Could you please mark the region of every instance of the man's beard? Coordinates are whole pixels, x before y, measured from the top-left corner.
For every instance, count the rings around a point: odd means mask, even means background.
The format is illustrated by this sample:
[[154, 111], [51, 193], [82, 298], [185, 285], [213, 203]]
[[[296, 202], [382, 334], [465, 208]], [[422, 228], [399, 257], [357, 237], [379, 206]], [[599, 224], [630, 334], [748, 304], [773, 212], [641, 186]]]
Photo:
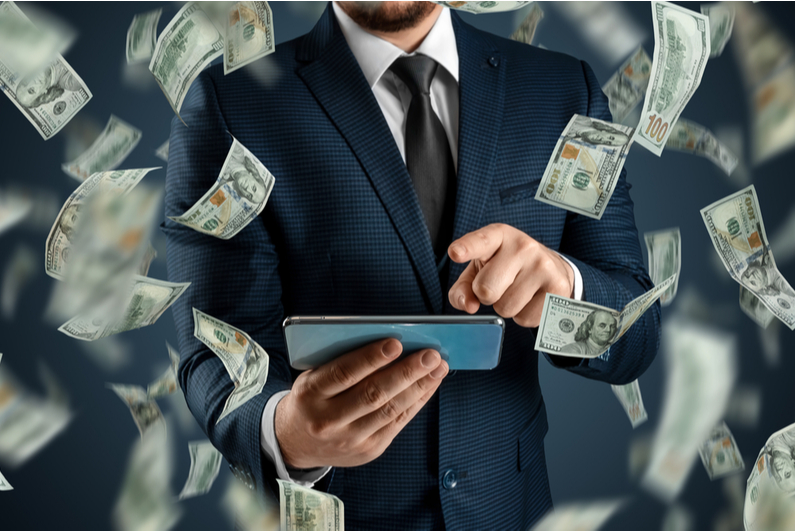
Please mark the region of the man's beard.
[[412, 28], [416, 26], [432, 13], [437, 4], [428, 2], [339, 2], [339, 7], [359, 25], [367, 30], [389, 33]]

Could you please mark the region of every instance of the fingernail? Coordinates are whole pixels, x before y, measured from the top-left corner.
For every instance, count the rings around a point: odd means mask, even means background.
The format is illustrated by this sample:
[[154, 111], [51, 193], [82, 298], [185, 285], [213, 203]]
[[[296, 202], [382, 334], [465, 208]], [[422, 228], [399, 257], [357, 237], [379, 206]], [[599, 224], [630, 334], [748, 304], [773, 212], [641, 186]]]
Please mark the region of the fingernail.
[[466, 310], [466, 306], [465, 297], [463, 294], [460, 294], [458, 298], [458, 303], [460, 308], [464, 310]]
[[393, 358], [399, 354], [401, 350], [401, 347], [398, 341], [392, 340], [385, 343], [382, 348], [382, 352], [386, 358]]
[[437, 362], [437, 356], [438, 356], [436, 352], [431, 350], [427, 350], [423, 355], [421, 359], [422, 365], [427, 368], [435, 366]]
[[450, 252], [458, 256], [462, 256], [464, 253], [464, 249], [462, 246], [458, 245], [454, 245], [450, 247]]
[[445, 363], [441, 363], [435, 370], [430, 373], [430, 376], [434, 379], [439, 379], [445, 375], [447, 370], [447, 367]]

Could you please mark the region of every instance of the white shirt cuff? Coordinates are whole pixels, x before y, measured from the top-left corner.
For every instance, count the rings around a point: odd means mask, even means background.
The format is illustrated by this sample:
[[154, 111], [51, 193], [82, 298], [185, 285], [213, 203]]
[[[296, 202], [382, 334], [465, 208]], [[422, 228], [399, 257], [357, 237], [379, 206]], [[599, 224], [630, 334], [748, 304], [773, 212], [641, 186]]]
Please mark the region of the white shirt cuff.
[[574, 263], [573, 263], [562, 254], [558, 253], [560, 257], [566, 261], [571, 267], [573, 271], [574, 275], [574, 289], [573, 298], [578, 301], [582, 300], [583, 290], [583, 284], [582, 277], [580, 272]]
[[280, 480], [290, 481], [302, 486], [310, 488], [328, 473], [331, 467], [320, 467], [301, 472], [292, 468], [288, 471], [283, 459], [275, 432], [275, 416], [276, 408], [280, 400], [291, 391], [287, 390], [273, 394], [266, 404], [261, 421], [261, 447], [275, 465]]

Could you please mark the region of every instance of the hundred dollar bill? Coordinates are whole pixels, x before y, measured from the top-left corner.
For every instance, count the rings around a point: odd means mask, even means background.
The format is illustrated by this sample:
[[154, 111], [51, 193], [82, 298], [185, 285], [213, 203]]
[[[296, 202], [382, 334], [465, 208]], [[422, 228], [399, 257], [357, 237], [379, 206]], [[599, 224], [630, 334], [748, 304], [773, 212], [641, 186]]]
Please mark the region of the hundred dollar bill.
[[64, 431], [74, 417], [70, 410], [67, 397], [60, 393], [51, 397], [43, 398], [33, 394], [21, 386], [7, 368], [0, 366], [0, 430], [0, 461], [12, 467], [21, 466], [40, 451], [57, 436]]
[[13, 488], [6, 478], [5, 478], [1, 472], [0, 473], [0, 491], [4, 491], [13, 490]]
[[76, 230], [84, 209], [92, 194], [109, 194], [115, 196], [122, 196], [128, 193], [149, 172], [157, 168], [122, 170], [96, 173], [86, 180], [74, 191], [63, 205], [51, 229], [46, 242], [45, 271], [50, 276], [59, 280], [64, 280], [66, 265], [70, 258], [70, 252], [76, 236]]
[[595, 531], [600, 528], [625, 504], [625, 500], [611, 500], [586, 503], [569, 503], [558, 507], [547, 513], [530, 531]]
[[281, 516], [280, 523], [282, 531], [302, 531], [305, 527], [307, 522], [312, 522], [314, 529], [325, 531], [344, 531], [344, 504], [338, 497], [309, 488], [303, 487], [292, 482], [277, 479], [280, 492], [280, 512]]
[[757, 87], [753, 92], [751, 104], [752, 152], [754, 161], [757, 165], [795, 146], [795, 64], [790, 64]]
[[279, 523], [280, 516], [279, 507], [269, 502], [261, 503], [254, 491], [247, 488], [240, 482], [235, 479], [227, 482], [227, 486], [222, 501], [223, 508], [229, 518], [239, 531], [273, 531], [280, 530]]
[[148, 397], [146, 392], [139, 386], [108, 383], [107, 387], [112, 390], [118, 395], [120, 399], [126, 403], [142, 437], [143, 437], [150, 428], [158, 423], [165, 425], [165, 420], [156, 402]]
[[135, 15], [127, 33], [126, 54], [128, 64], [147, 61], [151, 58], [156, 44], [157, 32], [157, 26], [162, 13], [162, 9], [159, 9], [140, 14]]
[[220, 358], [228, 372], [232, 381], [239, 382], [246, 368], [246, 364], [249, 358], [255, 350], [262, 349], [259, 345], [251, 339], [249, 335], [239, 329], [206, 314], [193, 307], [194, 329], [194, 336], [201, 341], [208, 347]]
[[153, 324], [190, 285], [190, 283], [175, 283], [134, 275], [131, 284], [126, 304], [122, 308], [121, 312], [114, 308], [109, 310], [102, 308], [79, 315], [62, 325], [58, 330], [71, 337], [85, 341], [91, 341], [126, 331], [132, 330]]
[[169, 150], [169, 140], [167, 140], [156, 150], [155, 155], [163, 161], [168, 162]]
[[216, 422], [217, 424], [228, 415], [252, 398], [261, 392], [267, 379], [269, 366], [269, 357], [265, 351], [254, 342], [255, 348], [247, 360], [245, 368], [240, 380], [235, 382], [235, 388], [226, 401], [223, 409]]
[[760, 388], [755, 386], [742, 385], [738, 385], [732, 393], [725, 414], [725, 420], [731, 423], [751, 430], [757, 426], [762, 408], [762, 393]]
[[746, 531], [790, 530], [795, 526], [795, 501], [792, 496], [795, 492], [795, 468], [792, 457], [795, 452], [795, 423], [771, 435], [759, 453], [750, 475], [747, 480], [743, 513], [743, 520]]
[[649, 263], [649, 270], [650, 276], [655, 285], [675, 274], [676, 279], [670, 288], [660, 296], [660, 302], [662, 306], [668, 306], [677, 294], [679, 275], [681, 268], [681, 240], [680, 229], [676, 228], [644, 233], [644, 239], [646, 244]]
[[7, 266], [3, 275], [2, 287], [0, 290], [0, 308], [5, 319], [12, 319], [15, 311], [20, 292], [28, 283], [34, 275], [36, 271], [35, 265], [37, 260], [36, 256], [29, 246], [21, 245], [14, 252]]
[[594, 358], [600, 356], [613, 344], [619, 340], [640, 317], [675, 281], [677, 275], [673, 275], [657, 286], [627, 304], [621, 312], [588, 302], [575, 300], [547, 293], [545, 299], [535, 345], [537, 351], [564, 356], [587, 358]]
[[0, 191], [0, 235], [23, 220], [31, 211], [33, 204], [31, 200], [27, 197], [6, 191]]
[[126, 531], [163, 530], [172, 529], [180, 519], [182, 512], [179, 505], [175, 504], [170, 484], [173, 471], [173, 461], [172, 448], [165, 434], [166, 426], [165, 423], [159, 425], [133, 444], [120, 492], [112, 513], [113, 529], [117, 531]]
[[62, 170], [68, 175], [82, 182], [95, 173], [116, 169], [137, 146], [142, 136], [143, 132], [112, 114], [105, 129], [89, 148], [72, 162], [62, 164]]
[[[180, 361], [180, 356], [179, 352], [175, 349], [166, 341], [166, 345], [171, 365], [171, 369], [176, 376], [178, 373], [178, 368]], [[179, 387], [179, 383], [177, 379], [177, 387]]]
[[440, 1], [432, 0], [437, 4], [450, 8], [475, 14], [492, 13], [516, 10], [521, 8], [532, 2], [528, 1]]
[[741, 453], [731, 432], [725, 422], [721, 423], [713, 429], [709, 436], [699, 447], [699, 454], [703, 464], [711, 480], [717, 479], [733, 473], [743, 471], [745, 466]]
[[731, 36], [735, 18], [735, 9], [729, 2], [718, 2], [709, 4], [701, 5], [701, 13], [709, 17], [710, 29], [710, 57], [716, 57], [721, 55], [724, 49], [726, 44]]
[[737, 374], [736, 338], [732, 335], [695, 324], [682, 318], [668, 320], [663, 328], [662, 346], [666, 367], [665, 399], [660, 421], [655, 432], [649, 464], [641, 483], [650, 492], [668, 503], [674, 500], [680, 493], [695, 461], [700, 446], [708, 437], [712, 429], [723, 417]]
[[739, 289], [739, 304], [742, 311], [761, 327], [766, 329], [774, 319], [775, 315], [750, 291], [741, 285]]
[[652, 66], [651, 60], [643, 48], [639, 46], [636, 51], [631, 55], [619, 69], [605, 84], [602, 88], [609, 101], [609, 106], [613, 121], [620, 124], [643, 98], [648, 85]]
[[149, 68], [166, 96], [174, 111], [178, 114], [190, 86], [203, 69], [223, 53], [224, 39], [222, 35], [200, 6], [193, 2], [188, 2], [167, 25], [158, 38]]
[[[76, 36], [75, 31], [62, 21], [54, 18], [50, 13], [37, 12], [36, 24], [32, 23], [13, 1], [0, 2], [0, 60], [12, 71], [16, 72], [23, 77], [38, 70], [55, 59], [57, 54], [64, 54], [71, 45]], [[28, 3], [25, 7], [29, 12], [35, 9]]]
[[733, 30], [734, 34], [732, 40], [735, 53], [745, 85], [749, 88], [754, 88], [792, 61], [795, 56], [795, 49], [787, 37], [765, 13], [761, 8], [750, 3], [731, 3], [736, 12], [736, 18]]
[[699, 85], [710, 54], [710, 38], [709, 19], [705, 16], [664, 1], [651, 1], [655, 44], [654, 57], [650, 79], [643, 106], [640, 121], [636, 130], [634, 140], [655, 154], [660, 156], [678, 118]]
[[510, 37], [514, 41], [522, 42], [531, 46], [538, 24], [544, 16], [544, 13], [537, 2], [533, 2], [529, 12], [523, 21]]
[[236, 235], [263, 211], [274, 185], [275, 178], [253, 154], [235, 139], [234, 140], [217, 180], [207, 193], [183, 215], [168, 218], [176, 222], [187, 226], [197, 231], [223, 239], [229, 239]]
[[187, 498], [205, 494], [210, 490], [219, 472], [222, 460], [222, 455], [213, 446], [209, 441], [193, 441], [189, 443], [189, 450], [191, 461], [189, 475], [183, 488], [179, 496], [180, 500]]
[[[661, 531], [692, 531], [694, 527], [694, 518], [692, 513], [679, 504], [672, 504], [666, 512], [661, 529]], [[719, 531], [717, 528], [715, 531]]]
[[644, 406], [639, 385], [637, 379], [629, 384], [623, 385], [611, 385], [613, 391], [630, 419], [633, 429], [646, 421], [648, 417]]
[[701, 214], [719, 257], [734, 280], [751, 292], [779, 319], [791, 329], [795, 329], [795, 291], [777, 269], [768, 241], [754, 185], [751, 185], [702, 209]]
[[600, 219], [608, 202], [614, 191], [632, 141], [633, 128], [575, 114], [571, 119], [561, 135], [557, 143], [538, 187], [535, 199], [577, 213], [596, 219]]
[[274, 29], [271, 9], [267, 1], [240, 1], [231, 5], [228, 14], [228, 22], [225, 29], [224, 56], [224, 74], [228, 74], [275, 51], [275, 44]]
[[152, 400], [164, 397], [173, 393], [177, 390], [178, 387], [174, 368], [171, 364], [162, 375], [153, 382], [148, 385], [146, 393], [148, 399]]
[[719, 167], [729, 176], [739, 164], [739, 159], [721, 142], [717, 139], [711, 131], [692, 121], [680, 118], [673, 127], [673, 131], [667, 141], [666, 148], [692, 153], [709, 159]]

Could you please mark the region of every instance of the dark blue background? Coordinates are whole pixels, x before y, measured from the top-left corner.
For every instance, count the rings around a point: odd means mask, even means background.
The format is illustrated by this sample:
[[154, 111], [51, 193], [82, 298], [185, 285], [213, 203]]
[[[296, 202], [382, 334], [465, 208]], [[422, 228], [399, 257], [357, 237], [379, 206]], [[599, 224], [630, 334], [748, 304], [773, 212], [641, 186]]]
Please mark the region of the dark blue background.
[[[76, 416], [65, 432], [22, 468], [2, 470], [16, 490], [0, 493], [0, 529], [110, 529], [110, 514], [120, 489], [130, 448], [139, 435], [124, 404], [105, 387], [105, 381], [146, 385], [168, 363], [164, 340], [177, 344], [170, 311], [155, 325], [117, 337], [131, 349], [130, 363], [113, 372], [94, 364], [79, 344], [43, 321], [42, 315], [54, 282], [38, 264], [31, 282], [24, 288], [13, 320], [0, 321], [0, 349], [4, 354], [2, 363], [34, 390], [42, 391], [36, 375], [38, 360], [45, 360], [67, 386]], [[178, 3], [49, 3], [43, 7], [70, 22], [80, 35], [65, 57], [95, 95], [69, 128], [46, 143], [10, 102], [0, 98], [0, 187], [15, 183], [52, 190], [62, 203], [77, 183], [59, 170], [66, 159], [67, 138], [83, 128], [98, 134], [112, 113], [143, 130], [143, 140], [122, 166], [131, 168], [161, 165], [153, 152], [168, 137], [173, 112], [144, 65], [130, 72], [125, 82], [125, 38], [133, 15], [163, 6], [160, 31], [180, 7]], [[740, 359], [739, 383], [759, 386], [763, 393], [763, 411], [756, 430], [732, 427], [747, 464], [742, 483], [758, 451], [771, 433], [795, 421], [791, 373], [795, 368], [793, 333], [780, 326], [782, 356], [777, 367], [765, 362], [756, 325], [739, 312], [736, 283], [714, 266], [714, 250], [699, 214], [700, 208], [741, 188], [708, 160], [667, 150], [661, 159], [636, 146], [626, 164], [640, 233], [675, 226], [681, 227], [683, 259], [679, 290], [695, 290], [711, 308], [724, 308], [712, 325], [737, 334]], [[659, 419], [663, 400], [664, 364], [661, 356], [640, 380], [649, 421], [634, 431], [609, 386], [553, 369], [541, 359], [541, 380], [551, 426], [545, 442], [554, 503], [624, 496], [632, 502], [604, 527], [609, 530], [659, 529], [666, 508], [628, 477], [629, 442], [639, 434], [651, 434]], [[748, 102], [730, 42], [722, 56], [709, 62], [703, 81], [682, 115], [714, 130], [724, 126], [742, 126], [745, 138], [745, 160], [749, 159]], [[795, 152], [788, 152], [750, 170], [758, 194], [769, 237], [781, 228], [793, 205], [792, 169]], [[542, 3], [545, 14], [533, 41], [588, 61], [603, 84], [619, 65], [605, 62], [554, 5]], [[715, 514], [730, 507], [720, 481], [710, 482], [700, 462], [695, 465], [679, 501], [696, 516], [695, 530], [712, 529]], [[230, 529], [219, 503], [231, 475], [225, 465], [211, 493], [183, 502], [184, 515], [176, 529]], [[308, 32], [322, 11], [322, 3], [272, 2], [277, 44]], [[171, 443], [175, 451], [174, 491], [178, 493], [190, 469], [186, 441], [204, 438], [197, 425], [171, 422]], [[13, 250], [23, 244], [32, 248], [43, 265], [46, 230], [27, 225], [1, 235], [0, 268], [4, 268]], [[509, 36], [521, 20], [519, 13], [462, 16], [468, 23], [502, 36]], [[759, 3], [791, 42], [795, 37], [791, 22], [794, 8], [787, 3]], [[629, 3], [621, 5], [648, 34], [643, 47], [653, 52], [652, 27], [649, 3]], [[164, 238], [158, 231], [153, 241], [159, 253], [148, 275], [166, 278]], [[795, 262], [779, 260], [783, 275], [795, 282]], [[149, 183], [163, 183], [165, 170], [147, 176]], [[174, 417], [172, 400], [160, 401], [165, 413]], [[677, 308], [677, 301], [664, 311], [664, 318]], [[699, 3], [684, 4], [698, 12]]]

